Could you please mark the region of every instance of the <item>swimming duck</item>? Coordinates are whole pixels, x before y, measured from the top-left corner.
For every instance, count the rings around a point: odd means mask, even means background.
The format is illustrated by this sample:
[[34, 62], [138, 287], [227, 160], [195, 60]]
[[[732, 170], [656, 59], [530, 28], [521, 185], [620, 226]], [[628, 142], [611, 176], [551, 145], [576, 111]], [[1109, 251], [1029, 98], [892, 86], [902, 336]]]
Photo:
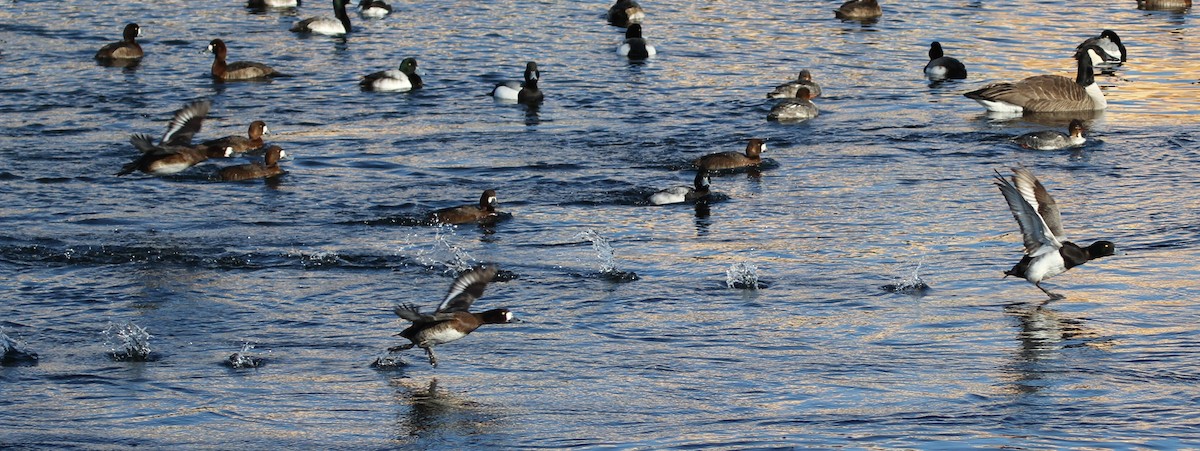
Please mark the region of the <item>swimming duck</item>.
[[812, 81], [812, 74], [806, 69], [799, 71], [797, 79], [777, 86], [773, 91], [767, 94], [767, 98], [791, 98], [796, 96], [796, 90], [802, 86], [808, 88], [811, 97], [814, 98], [821, 96], [821, 89], [819, 85]]
[[363, 90], [403, 92], [422, 87], [423, 83], [421, 78], [417, 72], [418, 63], [413, 57], [403, 59], [397, 70], [389, 70], [376, 72], [363, 77], [359, 84]]
[[257, 120], [250, 123], [248, 129], [247, 136], [232, 135], [212, 140], [204, 141], [200, 145], [206, 149], [210, 150], [217, 149], [221, 150], [228, 149], [235, 155], [256, 150], [262, 147], [264, 143], [262, 138], [264, 134], [269, 134], [270, 130], [263, 121]]
[[928, 53], [930, 60], [924, 68], [924, 72], [927, 77], [934, 80], [949, 79], [963, 79], [967, 78], [967, 71], [963, 63], [954, 58], [944, 56], [942, 47], [939, 41], [932, 42]]
[[1057, 112], [1102, 110], [1106, 108], [1107, 103], [1101, 90], [1094, 80], [1092, 57], [1099, 54], [1100, 50], [1097, 46], [1088, 46], [1076, 54], [1077, 63], [1077, 74], [1075, 80], [1057, 75], [1042, 75], [1030, 77], [1016, 82], [993, 83], [963, 95], [978, 102], [990, 111], [998, 112], [1021, 113]]
[[634, 0], [617, 0], [609, 9], [607, 13], [607, 21], [614, 26], [623, 27], [627, 27], [631, 24], [640, 23], [644, 18], [645, 13], [641, 6]]
[[360, 0], [359, 5], [361, 17], [378, 19], [386, 16], [392, 12], [392, 7], [382, 0]]
[[141, 30], [139, 25], [135, 23], [130, 23], [125, 26], [123, 32], [123, 40], [105, 45], [99, 49], [94, 58], [98, 60], [130, 60], [142, 58], [144, 54], [142, 49], [136, 41], [136, 37], [141, 36]]
[[1095, 46], [1099, 48], [1098, 54], [1103, 60], [1102, 66], [1114, 66], [1119, 65], [1127, 60], [1127, 53], [1126, 48], [1121, 41], [1120, 37], [1113, 30], [1103, 30], [1099, 36], [1093, 37], [1087, 39], [1076, 47], [1077, 53], [1090, 46]]
[[747, 167], [758, 166], [761, 162], [760, 152], [766, 151], [767, 147], [765, 143], [762, 139], [755, 138], [749, 140], [744, 153], [740, 153], [735, 151], [730, 151], [708, 154], [694, 161], [693, 165], [699, 169], [705, 171], [727, 170]]
[[272, 145], [265, 151], [263, 163], [255, 162], [241, 165], [225, 167], [219, 171], [218, 176], [222, 181], [240, 181], [254, 179], [274, 177], [286, 173], [278, 164], [279, 160], [287, 156], [287, 154], [279, 145]]
[[138, 159], [123, 166], [117, 176], [125, 175], [139, 170], [153, 175], [168, 175], [178, 173], [212, 157], [228, 157], [232, 155], [231, 150], [207, 151], [202, 148], [191, 147], [192, 136], [200, 130], [202, 123], [210, 108], [210, 102], [205, 100], [190, 103], [175, 112], [166, 132], [160, 140], [159, 144], [155, 145], [151, 136], [143, 134], [133, 134], [129, 141], [143, 153]]
[[1040, 150], [1058, 150], [1070, 147], [1076, 147], [1081, 146], [1087, 141], [1083, 134], [1085, 130], [1082, 119], [1072, 119], [1069, 125], [1069, 134], [1064, 134], [1061, 132], [1049, 130], [1027, 133], [1012, 139], [1013, 141], [1022, 147], [1027, 149]]
[[619, 47], [617, 51], [619, 55], [626, 56], [630, 59], [645, 59], [656, 55], [656, 50], [642, 35], [642, 28], [641, 24], [635, 23], [629, 26], [626, 31], [625, 39]]
[[427, 221], [436, 224], [455, 225], [483, 221], [497, 217], [496, 205], [497, 201], [497, 194], [495, 190], [489, 189], [483, 192], [477, 204], [471, 205], [464, 205], [436, 210], [428, 215]]
[[650, 203], [654, 205], [663, 205], [679, 203], [692, 203], [701, 200], [710, 194], [709, 187], [710, 183], [708, 171], [701, 168], [697, 173], [694, 179], [693, 186], [677, 186], [658, 191], [649, 197]]
[[211, 70], [212, 77], [218, 81], [227, 81], [250, 80], [281, 76], [281, 74], [263, 63], [241, 61], [230, 63], [226, 63], [227, 48], [222, 39], [213, 39], [205, 50], [215, 55]]
[[519, 322], [507, 308], [492, 309], [481, 313], [471, 313], [469, 309], [474, 301], [482, 296], [487, 284], [492, 281], [498, 271], [496, 265], [487, 265], [473, 268], [459, 275], [452, 284], [448, 293], [432, 314], [421, 313], [419, 307], [410, 303], [404, 303], [394, 308], [395, 315], [414, 323], [398, 334], [412, 343], [388, 348], [390, 353], [408, 350], [415, 346], [424, 349], [432, 366], [437, 367], [438, 362], [433, 350], [434, 346], [453, 342], [463, 338], [484, 324], [503, 324]]
[[524, 72], [524, 83], [512, 81], [497, 84], [490, 94], [496, 99], [510, 101], [515, 101], [522, 104], [531, 105], [541, 103], [544, 97], [538, 87], [538, 82], [540, 78], [540, 72], [535, 62], [529, 61]]
[[1033, 284], [1053, 299], [1062, 299], [1061, 295], [1053, 294], [1041, 286], [1039, 282], [1094, 259], [1115, 254], [1114, 243], [1107, 241], [1097, 241], [1084, 248], [1066, 240], [1057, 204], [1038, 180], [1027, 168], [1013, 168], [1012, 181], [1006, 180], [997, 170], [994, 178], [1022, 232], [1026, 256], [1004, 275], [1021, 277]]
[[1192, 6], [1192, 0], [1137, 0], [1139, 10], [1155, 10], [1178, 11], [1186, 10]]
[[795, 97], [784, 100], [774, 106], [769, 113], [767, 119], [777, 121], [788, 121], [790, 122], [807, 120], [818, 116], [819, 112], [817, 108], [811, 101], [812, 96], [807, 87], [801, 86], [797, 88]]
[[881, 7], [876, 0], [849, 0], [841, 5], [835, 12], [835, 17], [839, 19], [850, 20], [859, 20], [874, 19], [882, 16], [882, 12]]
[[248, 0], [247, 7], [254, 9], [279, 8], [294, 8], [298, 6], [298, 0]]
[[311, 17], [295, 23], [289, 30], [293, 32], [306, 33], [312, 33], [335, 36], [350, 33], [352, 29], [350, 21], [346, 11], [346, 3], [350, 0], [332, 0], [332, 2], [335, 14], [335, 18], [323, 17]]

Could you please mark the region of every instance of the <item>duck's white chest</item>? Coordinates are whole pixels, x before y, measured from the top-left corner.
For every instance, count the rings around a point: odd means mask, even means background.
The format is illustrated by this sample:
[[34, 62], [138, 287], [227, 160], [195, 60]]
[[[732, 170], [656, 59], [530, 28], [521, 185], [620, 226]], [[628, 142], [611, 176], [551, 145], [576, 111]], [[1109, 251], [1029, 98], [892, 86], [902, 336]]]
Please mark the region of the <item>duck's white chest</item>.
[[1060, 253], [1056, 250], [1033, 260], [1026, 272], [1025, 277], [1028, 281], [1035, 284], [1043, 280], [1054, 276], [1060, 274], [1066, 270], [1065, 263]]

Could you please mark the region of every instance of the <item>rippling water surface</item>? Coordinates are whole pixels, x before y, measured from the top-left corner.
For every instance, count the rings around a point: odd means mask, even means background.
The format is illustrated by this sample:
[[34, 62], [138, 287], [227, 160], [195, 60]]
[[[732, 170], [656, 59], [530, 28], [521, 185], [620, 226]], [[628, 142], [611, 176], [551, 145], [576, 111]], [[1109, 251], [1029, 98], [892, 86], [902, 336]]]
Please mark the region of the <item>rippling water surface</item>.
[[[326, 1], [306, 1], [296, 10], [251, 11], [236, 2], [98, 2], [15, 1], [0, 6], [0, 272], [0, 325], [13, 346], [38, 355], [0, 367], [0, 442], [23, 447], [123, 446], [387, 448], [946, 447], [1198, 447], [1197, 285], [1200, 208], [1196, 13], [1145, 12], [1130, 1], [1077, 3], [1069, 10], [1048, 2], [887, 2], [883, 19], [869, 25], [833, 19], [834, 2], [646, 2], [645, 34], [660, 47], [657, 59], [633, 65], [613, 53], [623, 31], [603, 23], [607, 2], [395, 2], [392, 17], [363, 22], [349, 38], [302, 37], [286, 30], [298, 18], [332, 14]], [[1036, 153], [1015, 148], [1007, 138], [1042, 128], [1064, 129], [1068, 118], [994, 119], [960, 94], [988, 82], [1048, 73], [1071, 76], [1073, 46], [1106, 27], [1119, 31], [1129, 49], [1129, 62], [1113, 74], [1098, 75], [1111, 107], [1088, 120], [1092, 139], [1081, 151]], [[198, 140], [243, 133], [251, 120], [265, 120], [288, 153], [287, 175], [273, 182], [215, 183], [216, 160], [174, 177], [112, 176], [135, 156], [130, 133], [161, 133], [175, 108], [200, 97], [214, 102]], [[1048, 303], [1036, 287], [1000, 275], [1020, 257], [1020, 235], [990, 176], [1016, 163], [1030, 167], [1058, 199], [1071, 239], [1115, 241], [1120, 252], [1047, 281], [1067, 299]], [[440, 368], [431, 368], [418, 350], [402, 354], [406, 366], [370, 368], [405, 325], [390, 309], [405, 300], [432, 307], [460, 268], [495, 261], [510, 277], [490, 285], [476, 308], [508, 307], [526, 322], [488, 327], [439, 350]], [[751, 137], [767, 138], [769, 165], [762, 173], [714, 176], [715, 200], [706, 208], [645, 206], [644, 197], [658, 188], [691, 182], [690, 160], [708, 152], [742, 149]], [[766, 92], [804, 67], [822, 84], [821, 117], [801, 124], [768, 123]], [[469, 202], [493, 187], [510, 218], [492, 227], [439, 228], [404, 225], [432, 209]], [[212, 83], [205, 45], [218, 36], [228, 43], [230, 60], [263, 61], [292, 76], [265, 83]], [[536, 112], [485, 97], [493, 82], [517, 78], [528, 60], [539, 62], [546, 101]], [[134, 69], [98, 67], [91, 56], [129, 21], [141, 23], [146, 58]], [[428, 86], [412, 93], [361, 93], [357, 79], [416, 56]], [[969, 66], [968, 80], [931, 85], [920, 72], [932, 39]], [[756, 269], [759, 290], [730, 288], [734, 267]], [[226, 361], [235, 351], [258, 359], [258, 368], [231, 368]]]

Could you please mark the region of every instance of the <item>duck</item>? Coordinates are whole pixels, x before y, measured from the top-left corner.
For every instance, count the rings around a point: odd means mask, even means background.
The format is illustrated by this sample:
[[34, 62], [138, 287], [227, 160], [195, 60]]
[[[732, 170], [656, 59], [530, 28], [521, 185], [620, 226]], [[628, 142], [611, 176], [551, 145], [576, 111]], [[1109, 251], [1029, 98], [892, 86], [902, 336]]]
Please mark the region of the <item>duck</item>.
[[212, 103], [207, 100], [200, 100], [188, 104], [175, 112], [167, 130], [157, 145], [153, 143], [153, 138], [145, 134], [133, 134], [129, 141], [143, 153], [138, 159], [123, 166], [116, 176], [121, 176], [137, 171], [159, 176], [176, 174], [212, 157], [232, 157], [232, 152], [228, 150], [212, 151], [191, 146], [192, 137], [199, 131]]
[[365, 18], [370, 18], [377, 19], [385, 17], [392, 12], [392, 7], [382, 0], [360, 0], [359, 5], [360, 15]]
[[710, 192], [709, 188], [710, 182], [708, 170], [700, 169], [697, 173], [694, 179], [693, 186], [677, 186], [658, 191], [650, 196], [648, 200], [653, 205], [664, 205], [680, 203], [694, 203], [708, 196]]
[[1036, 113], [1103, 110], [1108, 106], [1102, 92], [1094, 79], [1092, 59], [1100, 50], [1095, 46], [1089, 46], [1076, 55], [1077, 63], [1077, 74], [1075, 80], [1057, 75], [1042, 75], [1030, 77], [1014, 82], [1003, 82], [989, 84], [980, 89], [963, 94], [984, 106], [988, 111], [1011, 113]]
[[232, 135], [212, 140], [205, 141], [200, 144], [203, 147], [210, 150], [215, 149], [224, 149], [228, 148], [233, 154], [240, 154], [256, 150], [263, 146], [263, 135], [271, 133], [264, 121], [257, 120], [250, 123], [247, 132], [247, 136]]
[[777, 86], [771, 92], [767, 94], [767, 98], [791, 98], [796, 96], [796, 90], [802, 86], [807, 87], [812, 98], [821, 96], [821, 89], [819, 85], [812, 81], [812, 75], [809, 70], [805, 69], [798, 73], [797, 79]]
[[305, 19], [295, 23], [289, 30], [293, 32], [304, 33], [313, 33], [334, 36], [349, 34], [352, 30], [350, 21], [346, 11], [346, 3], [350, 0], [332, 0], [335, 16], [335, 18], [323, 17], [313, 17]]
[[876, 0], [849, 0], [841, 5], [838, 9], [834, 10], [836, 18], [846, 20], [861, 20], [874, 19], [882, 16], [882, 11], [880, 6]]
[[497, 308], [478, 313], [468, 311], [475, 300], [482, 296], [487, 284], [493, 280], [498, 271], [496, 265], [481, 265], [470, 269], [457, 276], [452, 284], [447, 295], [432, 313], [422, 313], [418, 307], [411, 303], [403, 303], [393, 309], [394, 314], [413, 323], [397, 335], [410, 340], [408, 344], [388, 348], [389, 354], [419, 347], [425, 351], [431, 365], [436, 368], [439, 363], [433, 349], [436, 346], [460, 340], [485, 324], [507, 324], [519, 322], [508, 308]]
[[817, 108], [811, 101], [812, 96], [807, 87], [801, 86], [797, 88], [795, 97], [784, 100], [773, 107], [768, 114], [767, 119], [774, 121], [789, 121], [791, 122], [807, 120], [818, 116], [819, 112]]
[[538, 82], [540, 78], [540, 72], [536, 63], [532, 61], [527, 63], [524, 73], [524, 83], [512, 81], [501, 83], [496, 85], [489, 95], [499, 100], [512, 101], [523, 104], [530, 105], [538, 104], [543, 101], [544, 97], [542, 93], [538, 88]]
[[124, 27], [123, 34], [123, 40], [107, 44], [99, 49], [93, 58], [100, 60], [130, 60], [141, 59], [144, 55], [143, 51], [140, 45], [136, 42], [136, 38], [141, 35], [141, 29], [139, 25], [135, 23], [129, 23]]
[[279, 8], [294, 8], [298, 6], [298, 0], [248, 0], [247, 7], [254, 9]]
[[212, 77], [218, 81], [232, 81], [261, 79], [282, 76], [279, 72], [262, 63], [241, 61], [226, 64], [227, 46], [220, 38], [211, 41], [205, 51], [215, 55], [211, 70]]
[[1127, 61], [1127, 51], [1116, 31], [1106, 29], [1102, 31], [1099, 36], [1088, 38], [1076, 47], [1076, 51], [1079, 52], [1090, 46], [1095, 46], [1099, 48], [1098, 53], [1104, 63], [1095, 65], [1106, 66], [1115, 66]]
[[638, 23], [633, 23], [626, 30], [625, 39], [621, 45], [617, 49], [618, 54], [635, 60], [646, 59], [656, 55], [656, 50], [642, 35], [642, 26]]
[[767, 151], [767, 147], [763, 139], [755, 138], [749, 140], [743, 154], [735, 151], [729, 151], [709, 154], [697, 159], [692, 162], [693, 166], [704, 171], [714, 171], [735, 169], [758, 166], [762, 161], [760, 156], [761, 152]]
[[934, 80], [951, 79], [963, 79], [967, 78], [967, 71], [964, 64], [960, 61], [954, 58], [944, 56], [943, 49], [939, 41], [932, 41], [928, 54], [930, 60], [924, 68], [924, 72], [927, 77]]
[[1139, 10], [1155, 10], [1178, 11], [1186, 10], [1192, 6], [1192, 0], [1137, 0]]
[[488, 189], [483, 192], [477, 204], [471, 205], [463, 205], [436, 210], [428, 215], [427, 222], [439, 225], [457, 225], [485, 221], [495, 218], [498, 214], [496, 210], [497, 200], [497, 192], [493, 189]]
[[1049, 130], [1027, 133], [1014, 138], [1012, 140], [1023, 148], [1037, 150], [1059, 150], [1071, 147], [1078, 147], [1083, 145], [1086, 141], [1084, 135], [1085, 129], [1082, 119], [1074, 119], [1070, 121], [1068, 128], [1069, 134], [1065, 134], [1057, 131]]
[[361, 89], [369, 91], [379, 91], [402, 92], [423, 87], [423, 82], [417, 71], [418, 62], [413, 58], [409, 57], [402, 60], [398, 69], [394, 70], [379, 71], [365, 76], [359, 83]]
[[994, 178], [1021, 230], [1026, 254], [1015, 266], [1004, 272], [1005, 276], [1023, 277], [1053, 299], [1063, 299], [1061, 295], [1052, 293], [1040, 285], [1042, 281], [1092, 260], [1115, 254], [1115, 245], [1109, 241], [1097, 241], [1084, 248], [1066, 240], [1057, 204], [1037, 178], [1026, 167], [1014, 167], [1011, 182], [996, 171]]
[[222, 168], [218, 173], [218, 177], [224, 181], [241, 181], [255, 179], [275, 177], [286, 173], [278, 164], [279, 160], [287, 156], [287, 154], [279, 145], [272, 145], [265, 150], [263, 163], [256, 162]]
[[627, 27], [632, 24], [641, 23], [645, 15], [644, 11], [640, 5], [634, 0], [617, 0], [609, 9], [607, 13], [607, 21], [614, 26], [623, 27]]

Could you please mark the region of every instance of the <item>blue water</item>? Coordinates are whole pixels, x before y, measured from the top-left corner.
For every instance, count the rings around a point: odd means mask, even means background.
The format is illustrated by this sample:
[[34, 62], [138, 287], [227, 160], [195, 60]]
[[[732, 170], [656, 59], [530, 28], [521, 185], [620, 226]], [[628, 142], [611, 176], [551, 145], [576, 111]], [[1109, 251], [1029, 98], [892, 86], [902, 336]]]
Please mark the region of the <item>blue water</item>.
[[[13, 344], [38, 357], [0, 368], [0, 444], [22, 448], [189, 447], [485, 449], [538, 448], [1196, 448], [1200, 388], [1196, 250], [1200, 243], [1200, 146], [1195, 13], [1137, 11], [1133, 2], [1083, 2], [1068, 10], [1043, 2], [884, 2], [885, 17], [869, 25], [833, 19], [834, 2], [646, 2], [645, 32], [660, 54], [642, 65], [615, 55], [623, 30], [604, 23], [604, 2], [393, 2], [395, 14], [377, 22], [351, 17], [357, 30], [347, 38], [299, 36], [286, 30], [296, 19], [333, 13], [324, 1], [305, 1], [298, 10], [251, 11], [238, 2], [6, 2], [0, 9], [0, 325]], [[1111, 107], [1089, 119], [1090, 142], [1076, 151], [1034, 152], [1013, 147], [1007, 138], [1043, 128], [1066, 129], [1065, 118], [999, 119], [960, 95], [985, 83], [1040, 74], [1073, 75], [1072, 48], [1107, 27], [1122, 34], [1130, 60], [1113, 74], [1097, 75]], [[162, 134], [174, 109], [201, 97], [214, 104], [197, 140], [243, 133], [252, 120], [264, 120], [288, 154], [285, 176], [269, 182], [216, 183], [215, 170], [242, 160], [210, 161], [178, 176], [112, 175], [136, 156], [130, 133]], [[1027, 282], [1000, 277], [1021, 255], [1020, 234], [990, 176], [1018, 163], [1030, 167], [1057, 199], [1070, 239], [1115, 241], [1118, 255], [1091, 262], [1045, 282], [1067, 299], [1052, 302]], [[509, 276], [489, 286], [475, 308], [509, 307], [524, 323], [488, 326], [438, 350], [440, 366], [432, 369], [419, 350], [407, 351], [396, 368], [371, 368], [406, 324], [390, 311], [400, 301], [434, 307], [457, 271], [481, 262], [496, 262]], [[713, 177], [714, 201], [707, 207], [646, 205], [645, 197], [659, 188], [691, 183], [690, 160], [710, 152], [742, 149], [753, 136], [768, 139], [767, 170]], [[767, 92], [805, 67], [823, 87], [820, 117], [800, 124], [767, 123]], [[472, 202], [492, 187], [509, 218], [491, 227], [406, 226], [433, 209]], [[230, 61], [261, 61], [291, 76], [265, 83], [213, 83], [204, 47], [218, 36], [228, 43]], [[530, 59], [540, 66], [546, 101], [536, 112], [486, 97], [493, 82], [517, 79]], [[130, 20], [143, 26], [144, 61], [133, 69], [101, 67], [91, 57]], [[362, 93], [358, 78], [417, 57], [427, 87], [410, 93]], [[932, 39], [968, 65], [968, 80], [932, 84], [920, 74]], [[727, 271], [738, 262], [756, 268], [758, 290], [730, 289]], [[257, 368], [231, 368], [233, 353], [257, 360]], [[130, 343], [112, 333], [145, 332]], [[129, 348], [142, 358], [114, 358]]]

